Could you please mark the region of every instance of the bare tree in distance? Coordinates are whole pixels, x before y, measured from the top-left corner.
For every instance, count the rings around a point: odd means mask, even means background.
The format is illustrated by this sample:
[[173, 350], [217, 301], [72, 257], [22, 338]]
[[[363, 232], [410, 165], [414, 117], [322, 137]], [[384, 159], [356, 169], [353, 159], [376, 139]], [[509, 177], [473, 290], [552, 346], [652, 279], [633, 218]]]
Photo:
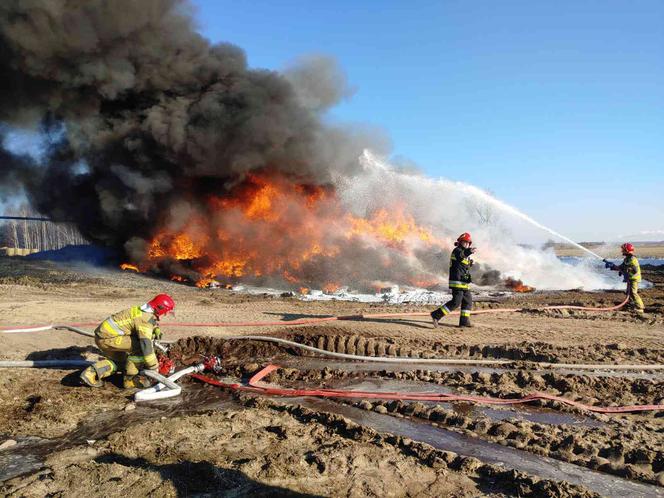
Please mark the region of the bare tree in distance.
[[[0, 246], [11, 248], [39, 251], [60, 249], [69, 245], [86, 245], [90, 242], [84, 238], [73, 224], [67, 223], [56, 223], [48, 221], [8, 220], [0, 223]], [[7, 210], [6, 215], [21, 217], [42, 217], [39, 213], [26, 206]]]
[[[478, 224], [482, 226], [497, 226], [500, 220], [499, 217], [491, 203], [479, 198], [473, 198], [466, 201], [466, 208], [470, 216], [477, 220]], [[490, 190], [484, 191], [489, 195], [493, 197], [495, 193]]]

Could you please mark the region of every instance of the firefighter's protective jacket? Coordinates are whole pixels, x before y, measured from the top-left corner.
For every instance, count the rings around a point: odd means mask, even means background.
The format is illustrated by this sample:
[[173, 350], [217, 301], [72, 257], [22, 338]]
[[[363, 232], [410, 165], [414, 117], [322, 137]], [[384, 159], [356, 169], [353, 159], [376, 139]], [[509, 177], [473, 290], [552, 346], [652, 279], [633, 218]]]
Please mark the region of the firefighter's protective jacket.
[[469, 257], [472, 253], [470, 248], [464, 248], [458, 245], [451, 254], [450, 258], [449, 281], [449, 287], [452, 289], [468, 289], [471, 281], [470, 268], [473, 263]]
[[153, 340], [155, 331], [158, 327], [156, 318], [153, 312], [144, 311], [138, 306], [134, 306], [129, 309], [118, 312], [109, 317], [97, 328], [96, 333], [101, 339], [113, 338], [120, 336], [133, 336], [137, 338], [143, 357], [143, 361], [148, 368], [152, 368], [156, 366], [158, 362], [154, 349]]
[[641, 274], [640, 265], [638, 260], [633, 254], [628, 254], [624, 259], [622, 263], [619, 268], [620, 272], [625, 276], [625, 280], [630, 281], [641, 282]]

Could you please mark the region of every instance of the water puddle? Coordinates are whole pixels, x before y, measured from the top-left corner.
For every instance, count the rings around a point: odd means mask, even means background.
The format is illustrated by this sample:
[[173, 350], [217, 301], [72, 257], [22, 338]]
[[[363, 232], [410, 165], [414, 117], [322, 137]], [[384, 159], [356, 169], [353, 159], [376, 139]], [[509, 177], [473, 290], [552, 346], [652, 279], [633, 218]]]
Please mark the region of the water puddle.
[[[482, 461], [520, 470], [537, 476], [584, 485], [605, 496], [664, 496], [664, 491], [654, 486], [632, 482], [556, 460], [535, 455], [463, 435], [422, 422], [369, 412], [323, 399], [311, 398], [281, 398], [286, 402], [298, 403], [313, 409], [340, 414], [356, 422], [379, 431], [403, 436], [463, 455], [476, 457]], [[33, 438], [16, 439], [18, 443], [15, 447], [0, 452], [0, 482], [24, 474], [34, 472], [42, 468], [49, 454], [87, 443], [87, 441], [103, 439], [127, 426], [156, 418], [198, 413], [209, 410], [235, 408], [242, 411], [242, 406], [232, 400], [226, 391], [188, 383], [182, 397], [137, 405], [133, 411], [113, 411], [105, 412], [85, 422], [63, 437], [52, 440]], [[353, 387], [390, 390], [421, 389], [421, 383], [366, 381]], [[489, 413], [512, 411], [481, 408]], [[435, 386], [439, 392], [444, 392], [444, 386]]]
[[36, 437], [10, 437], [18, 443], [10, 449], [0, 450], [0, 482], [13, 477], [38, 470], [43, 466], [43, 459], [38, 452], [33, 452], [29, 450], [32, 448], [38, 448], [45, 447], [49, 440]]
[[210, 410], [217, 410], [241, 406], [231, 399], [229, 393], [219, 389], [210, 389], [197, 384], [189, 384], [180, 397], [146, 403], [137, 404], [133, 411], [106, 411], [82, 423], [75, 429], [63, 436], [56, 439], [46, 439], [31, 437], [11, 437], [19, 443], [10, 449], [0, 450], [0, 482], [38, 470], [44, 466], [45, 460], [49, 454], [105, 438], [114, 433], [123, 430], [128, 426], [159, 418], [198, 413]]
[[635, 497], [639, 496], [664, 497], [664, 489], [651, 485], [634, 482], [624, 479], [551, 458], [534, 455], [527, 452], [474, 438], [433, 426], [426, 423], [370, 412], [346, 405], [342, 405], [329, 400], [313, 398], [294, 398], [290, 400], [312, 409], [339, 414], [361, 425], [372, 428], [378, 431], [406, 437], [416, 441], [423, 442], [441, 450], [451, 451], [464, 456], [472, 456], [484, 462], [518, 470], [544, 478], [567, 482], [584, 486], [604, 496], [613, 497]]
[[[562, 424], [590, 427], [598, 427], [605, 424], [591, 417], [561, 412], [549, 409], [532, 407], [524, 404], [506, 408], [498, 408], [484, 405], [461, 402], [450, 403], [429, 401], [421, 401], [426, 405], [440, 405], [465, 416], [476, 416], [483, 415], [495, 421], [511, 419], [522, 420], [543, 424], [558, 425]], [[454, 394], [454, 390], [445, 386], [418, 381], [371, 379], [366, 379], [359, 380], [354, 379], [326, 380], [322, 381], [320, 387], [328, 388], [384, 392], [408, 392], [446, 394]], [[312, 387], [310, 383], [303, 381], [291, 383], [287, 387], [308, 388]], [[273, 385], [272, 387], [286, 387], [282, 385]]]
[[[304, 356], [281, 356], [268, 360], [285, 367], [296, 368], [302, 370], [317, 370], [326, 368], [358, 372], [376, 372], [380, 371], [395, 372], [405, 372], [417, 370], [425, 370], [435, 372], [487, 373], [491, 374], [496, 373], [518, 372], [518, 369], [480, 366], [456, 365], [437, 365], [398, 363], [381, 363], [357, 361], [346, 361]], [[537, 369], [529, 369], [528, 372], [540, 374], [555, 372], [562, 375], [571, 375], [601, 377], [614, 377], [634, 379], [660, 380], [664, 379], [664, 371], [631, 371], [609, 370]]]
[[600, 427], [605, 424], [601, 421], [579, 415], [559, 412], [543, 408], [528, 407], [527, 405], [521, 405], [518, 409], [512, 408], [508, 409], [498, 408], [478, 407], [478, 405], [464, 404], [459, 403], [454, 405], [454, 410], [461, 413], [461, 410], [468, 410], [470, 413], [477, 412], [494, 420], [509, 420], [511, 419], [527, 421], [540, 424], [559, 425], [573, 425], [587, 427]]

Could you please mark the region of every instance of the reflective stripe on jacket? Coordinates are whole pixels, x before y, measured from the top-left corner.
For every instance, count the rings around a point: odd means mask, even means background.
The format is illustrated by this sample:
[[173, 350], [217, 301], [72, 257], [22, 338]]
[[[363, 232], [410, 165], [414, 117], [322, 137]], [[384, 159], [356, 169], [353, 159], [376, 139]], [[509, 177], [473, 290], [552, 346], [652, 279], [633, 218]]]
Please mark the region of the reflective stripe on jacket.
[[157, 321], [153, 313], [145, 312], [141, 310], [137, 305], [128, 309], [114, 314], [102, 322], [95, 332], [97, 336], [103, 339], [111, 338], [119, 336], [133, 336], [137, 337], [140, 346], [140, 350], [135, 353], [142, 353], [143, 361], [148, 367], [152, 367], [158, 364], [153, 344], [154, 330], [157, 326]]
[[641, 282], [641, 274], [640, 265], [638, 260], [635, 256], [631, 255], [627, 255], [624, 259], [622, 264], [620, 265], [620, 269], [627, 278], [627, 280], [632, 281]]
[[450, 258], [449, 281], [449, 287], [453, 289], [468, 289], [471, 281], [470, 268], [472, 265], [472, 260], [468, 257], [472, 254], [470, 248], [466, 249], [459, 246], [452, 251]]

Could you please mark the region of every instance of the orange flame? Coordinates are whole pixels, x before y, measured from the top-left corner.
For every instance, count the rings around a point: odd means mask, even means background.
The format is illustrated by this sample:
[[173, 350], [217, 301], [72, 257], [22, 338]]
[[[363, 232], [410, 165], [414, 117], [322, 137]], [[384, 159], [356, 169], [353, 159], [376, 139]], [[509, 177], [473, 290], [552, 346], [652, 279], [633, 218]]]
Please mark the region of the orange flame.
[[219, 283], [215, 280], [211, 278], [202, 278], [195, 283], [196, 287], [203, 288], [217, 286], [219, 286]]
[[337, 291], [341, 286], [337, 283], [330, 282], [325, 284], [322, 289], [324, 293], [331, 294]]
[[139, 268], [136, 266], [132, 264], [128, 263], [123, 263], [120, 265], [120, 269], [132, 271], [139, 272]]
[[[299, 184], [281, 175], [263, 173], [249, 175], [225, 197], [211, 195], [201, 200], [204, 207], [192, 213], [185, 223], [173, 228], [166, 226], [159, 230], [149, 243], [142, 264], [149, 267], [166, 260], [179, 261], [202, 276], [196, 285], [200, 287], [208, 286], [215, 278], [239, 279], [278, 276], [291, 284], [308, 283], [307, 276], [324, 264], [328, 265], [342, 256], [350, 246], [364, 250], [386, 247], [407, 257], [420, 248], [444, 248], [443, 241], [435, 237], [430, 230], [418, 225], [402, 204], [391, 211], [379, 209], [362, 218], [345, 211], [331, 187]], [[393, 264], [390, 255], [381, 254], [380, 266], [386, 268]], [[435, 280], [432, 274], [416, 275], [418, 281]], [[333, 284], [336, 290], [341, 284]]]
[[358, 236], [372, 236], [386, 243], [388, 246], [397, 247], [402, 245], [409, 240], [419, 240], [426, 243], [433, 241], [435, 237], [427, 230], [418, 226], [415, 222], [414, 218], [403, 210], [403, 205], [394, 213], [389, 213], [386, 209], [381, 209], [375, 212], [369, 219], [357, 218], [349, 215], [348, 218], [352, 229], [347, 233], [347, 237]]
[[514, 279], [508, 277], [505, 281], [506, 287], [515, 292], [522, 293], [528, 293], [537, 290], [533, 287], [525, 285], [521, 280]]

